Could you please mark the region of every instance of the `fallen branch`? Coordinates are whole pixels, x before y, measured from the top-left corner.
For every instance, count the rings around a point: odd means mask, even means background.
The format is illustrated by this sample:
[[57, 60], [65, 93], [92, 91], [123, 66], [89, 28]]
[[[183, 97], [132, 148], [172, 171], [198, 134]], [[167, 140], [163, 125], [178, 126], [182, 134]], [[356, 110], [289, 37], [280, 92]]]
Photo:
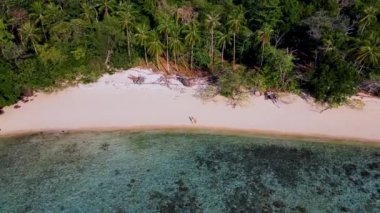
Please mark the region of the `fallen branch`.
[[328, 110], [331, 109], [331, 106], [329, 106], [324, 109], [320, 111], [320, 113], [324, 113], [323, 112]]
[[192, 79], [186, 78], [182, 76], [177, 76], [177, 80], [181, 82], [184, 86], [189, 87], [193, 86]]
[[134, 84], [138, 84], [140, 85], [144, 83], [145, 79], [145, 77], [141, 76], [137, 76], [137, 77], [132, 75], [128, 77], [128, 78], [132, 80]]

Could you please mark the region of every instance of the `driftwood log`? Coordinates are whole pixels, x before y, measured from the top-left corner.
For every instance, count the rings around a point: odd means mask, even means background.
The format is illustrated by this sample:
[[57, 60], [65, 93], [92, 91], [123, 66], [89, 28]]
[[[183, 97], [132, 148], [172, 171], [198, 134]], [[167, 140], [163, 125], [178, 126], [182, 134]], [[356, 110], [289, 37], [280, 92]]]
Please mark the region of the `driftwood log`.
[[130, 75], [132, 76], [127, 77], [133, 81], [133, 83], [137, 84], [141, 84], [144, 83], [145, 79], [145, 77], [141, 76], [136, 76]]
[[184, 86], [189, 87], [191, 87], [193, 85], [191, 79], [183, 77], [184, 76], [177, 76], [177, 80], [181, 82]]
[[364, 81], [366, 82], [362, 82], [359, 86], [359, 89], [364, 92], [374, 96], [380, 96], [380, 81]]
[[157, 81], [157, 83], [167, 86], [169, 89], [170, 87], [170, 83], [169, 79], [165, 78], [167, 77], [161, 76]]

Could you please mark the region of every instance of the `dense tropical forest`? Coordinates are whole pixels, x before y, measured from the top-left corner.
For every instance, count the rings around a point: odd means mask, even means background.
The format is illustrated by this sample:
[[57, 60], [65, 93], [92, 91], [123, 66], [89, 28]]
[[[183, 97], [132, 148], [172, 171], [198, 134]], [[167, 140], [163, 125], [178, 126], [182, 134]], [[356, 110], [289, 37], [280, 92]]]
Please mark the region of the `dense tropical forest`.
[[127, 68], [138, 65], [144, 65], [152, 67], [161, 67], [167, 71], [188, 70], [210, 76], [210, 81], [218, 87], [220, 94], [230, 97], [238, 96], [242, 90], [262, 90], [288, 91], [293, 92], [306, 91], [319, 101], [330, 103], [342, 103], [362, 86], [374, 94], [379, 94], [380, 70], [380, 0], [191, 0], [46, 0], [1, 0], [0, 5], [0, 107], [14, 103], [28, 90], [44, 90], [80, 82], [92, 82], [106, 72], [112, 72], [113, 68]]

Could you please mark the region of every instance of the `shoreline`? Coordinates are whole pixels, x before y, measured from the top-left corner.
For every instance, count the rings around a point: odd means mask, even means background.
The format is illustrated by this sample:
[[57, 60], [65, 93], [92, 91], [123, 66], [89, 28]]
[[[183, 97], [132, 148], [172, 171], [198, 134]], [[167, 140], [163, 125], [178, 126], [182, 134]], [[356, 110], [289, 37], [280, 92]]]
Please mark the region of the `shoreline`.
[[62, 134], [85, 134], [100, 133], [98, 134], [107, 133], [122, 133], [145, 132], [165, 132], [174, 133], [207, 134], [212, 134], [230, 136], [242, 136], [263, 138], [284, 139], [284, 140], [289, 139], [306, 142], [317, 143], [336, 144], [359, 145], [378, 147], [380, 147], [380, 140], [372, 140], [360, 138], [338, 137], [329, 135], [317, 134], [312, 135], [299, 133], [289, 133], [277, 131], [270, 131], [254, 129], [243, 129], [222, 127], [204, 126], [162, 126], [158, 125], [156, 126], [135, 126], [124, 128], [117, 127], [97, 128], [57, 129], [26, 130], [0, 135], [0, 140], [4, 139], [26, 137], [39, 135]]
[[[218, 96], [206, 101], [199, 97], [200, 86], [185, 87], [175, 79], [170, 80], [170, 89], [158, 81], [162, 75], [143, 69], [134, 68], [127, 71], [119, 72], [113, 75], [105, 75], [97, 82], [86, 85], [81, 84], [48, 94], [38, 92], [37, 97], [31, 97], [32, 101], [25, 103], [19, 102], [21, 109], [16, 109], [12, 106], [4, 108], [5, 113], [0, 116], [0, 138], [35, 134], [41, 132], [89, 132], [143, 130], [167, 130], [180, 129], [203, 131], [211, 130], [218, 133], [229, 132], [233, 134], [246, 133], [250, 135], [260, 135], [310, 139], [340, 141], [352, 141], [357, 143], [380, 144], [380, 131], [378, 131], [376, 118], [380, 118], [380, 99], [367, 97], [360, 99], [366, 104], [362, 110], [350, 108], [346, 106], [330, 109], [322, 113], [323, 107], [317, 105], [311, 101], [306, 101], [295, 95], [286, 94], [279, 101], [278, 106], [260, 96], [261, 97], [252, 96], [241, 106], [232, 107], [228, 100], [222, 97]], [[147, 85], [136, 85], [127, 77], [131, 75], [144, 75]], [[193, 116], [199, 121], [195, 125], [190, 123], [189, 116]]]

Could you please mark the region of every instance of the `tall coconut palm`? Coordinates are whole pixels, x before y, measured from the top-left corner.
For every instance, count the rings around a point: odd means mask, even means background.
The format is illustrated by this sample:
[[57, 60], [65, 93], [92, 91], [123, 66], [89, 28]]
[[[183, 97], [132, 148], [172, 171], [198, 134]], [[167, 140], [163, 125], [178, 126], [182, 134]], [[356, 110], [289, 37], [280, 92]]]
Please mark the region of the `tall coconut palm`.
[[157, 68], [159, 65], [159, 56], [163, 53], [164, 49], [164, 46], [160, 40], [159, 36], [158, 36], [157, 32], [153, 31], [151, 31], [149, 36], [148, 49], [148, 53], [155, 57], [156, 61]]
[[44, 16], [45, 16], [44, 20], [45, 20], [44, 24], [45, 24], [47, 29], [48, 29], [57, 22], [62, 20], [64, 15], [64, 13], [61, 8], [54, 3], [52, 2], [51, 2], [47, 4], [44, 10]]
[[270, 44], [271, 36], [273, 32], [273, 29], [268, 25], [264, 25], [261, 29], [257, 31], [257, 37], [259, 41], [260, 42], [262, 47], [261, 66], [263, 65], [264, 56], [265, 46], [269, 44]]
[[123, 30], [125, 33], [127, 42], [128, 56], [130, 59], [131, 55], [131, 33], [132, 35], [131, 29], [135, 22], [135, 15], [136, 17], [135, 11], [131, 4], [123, 3], [120, 4], [121, 9], [122, 10], [118, 12], [118, 14], [120, 17], [121, 22], [121, 26]]
[[364, 14], [365, 14], [363, 18], [359, 20], [359, 24], [361, 33], [363, 33], [365, 29], [373, 23], [376, 23], [377, 19], [377, 15], [379, 11], [378, 9], [373, 6], [369, 6], [364, 9]]
[[166, 59], [167, 69], [170, 73], [169, 59], [170, 61], [169, 52], [169, 35], [172, 31], [174, 23], [172, 19], [167, 15], [161, 15], [159, 19], [159, 24], [157, 28], [158, 32], [164, 35], [166, 44]]
[[144, 49], [144, 53], [146, 66], [147, 64], [148, 66], [147, 50], [149, 38], [149, 27], [144, 23], [145, 24], [138, 25], [136, 28], [136, 32], [135, 36], [136, 40], [140, 46], [141, 45]]
[[140, 2], [144, 3], [142, 5], [142, 7], [143, 11], [151, 14], [155, 14], [158, 8], [158, 4], [162, 1], [152, 0], [144, 0]]
[[114, 0], [99, 0], [97, 6], [99, 6], [99, 10], [103, 15], [105, 17], [109, 16], [110, 12], [115, 8], [115, 4], [116, 4]]
[[244, 7], [240, 6], [232, 12], [229, 16], [228, 19], [229, 19], [227, 24], [228, 24], [229, 27], [231, 32], [233, 33], [233, 67], [235, 67], [236, 59], [236, 37], [238, 33], [239, 33], [242, 26], [245, 22], [245, 20], [243, 8]]
[[231, 43], [232, 35], [230, 31], [228, 31], [224, 33], [223, 33], [219, 31], [216, 32], [216, 37], [217, 41], [216, 43], [219, 48], [221, 48], [221, 56], [222, 66], [224, 66], [224, 54], [226, 47], [227, 43], [229, 46]]
[[180, 26], [176, 24], [174, 27], [172, 32], [169, 38], [169, 46], [173, 54], [175, 64], [176, 68], [176, 70], [178, 70], [177, 61], [177, 54], [184, 51], [184, 45], [180, 37], [180, 34], [181, 30]]
[[193, 67], [193, 60], [194, 46], [198, 44], [200, 41], [200, 33], [198, 27], [198, 22], [194, 21], [192, 21], [184, 27], [183, 31], [185, 35], [184, 42], [185, 40], [185, 44], [191, 48], [190, 64], [190, 68], [192, 71]]
[[40, 24], [40, 25], [42, 29], [45, 40], [47, 40], [47, 36], [46, 35], [44, 19], [45, 19], [44, 13], [44, 9], [43, 2], [39, 0], [40, 1], [37, 1], [33, 2], [31, 7], [32, 11], [29, 16], [31, 17], [31, 19], [35, 20], [35, 25]]
[[21, 41], [23, 46], [25, 47], [30, 43], [31, 43], [36, 54], [38, 55], [37, 44], [40, 38], [40, 36], [38, 33], [38, 29], [29, 21], [28, 21], [24, 23], [19, 30]]
[[211, 62], [211, 66], [212, 72], [214, 69], [214, 36], [215, 28], [217, 28], [220, 24], [219, 19], [220, 21], [220, 17], [219, 14], [215, 11], [211, 11], [210, 13], [206, 15], [206, 21], [205, 19], [206, 26], [210, 31], [210, 50]]
[[96, 9], [86, 1], [84, 1], [81, 5], [82, 12], [80, 16], [83, 20], [89, 23], [93, 23], [95, 19], [97, 22], [98, 20], [98, 14]]

